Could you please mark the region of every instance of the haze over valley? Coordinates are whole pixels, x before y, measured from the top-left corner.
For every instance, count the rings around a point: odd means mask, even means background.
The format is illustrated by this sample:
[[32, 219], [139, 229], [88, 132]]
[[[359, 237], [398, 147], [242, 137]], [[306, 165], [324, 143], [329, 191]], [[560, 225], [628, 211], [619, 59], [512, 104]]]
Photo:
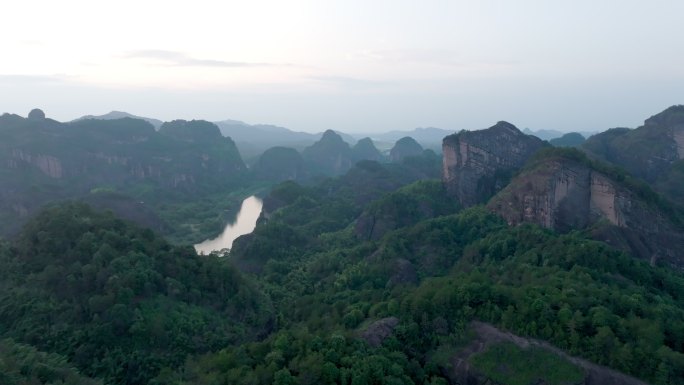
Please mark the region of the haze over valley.
[[0, 385], [150, 385], [295, 384], [684, 385], [684, 51], [679, 19], [684, 10], [683, 2], [584, 1], [562, 4], [538, 1], [338, 1], [120, 2], [110, 6], [77, 0], [56, 3], [30, 0], [6, 5], [0, 30], [4, 51], [0, 72]]

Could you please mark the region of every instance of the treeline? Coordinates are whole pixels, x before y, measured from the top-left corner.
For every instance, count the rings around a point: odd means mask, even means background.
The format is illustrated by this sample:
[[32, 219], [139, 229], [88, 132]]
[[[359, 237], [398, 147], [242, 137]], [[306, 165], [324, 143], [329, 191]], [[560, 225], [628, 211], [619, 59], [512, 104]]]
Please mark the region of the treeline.
[[0, 330], [3, 335], [41, 350], [62, 355], [86, 375], [105, 379], [107, 383], [143, 384], [155, 376], [161, 367], [180, 365], [188, 354], [211, 351], [251, 338], [268, 330], [270, 319], [270, 302], [228, 262], [213, 256], [199, 258], [192, 248], [172, 246], [151, 231], [138, 228], [115, 218], [110, 214], [97, 213], [82, 204], [69, 204], [46, 210], [29, 223], [11, 248], [5, 248], [2, 254], [2, 292], [0, 296]]
[[[57, 206], [32, 221], [17, 240], [0, 246], [0, 335], [36, 350], [65, 357], [67, 367], [110, 384], [444, 384], [456, 382], [452, 359], [473, 339], [469, 327], [471, 320], [483, 320], [519, 335], [545, 340], [567, 352], [616, 369], [655, 384], [684, 384], [684, 278], [679, 272], [647, 264], [576, 232], [560, 235], [531, 224], [512, 228], [480, 206], [460, 211], [445, 194], [439, 181], [424, 179], [395, 166], [363, 161], [344, 176], [304, 187], [291, 181], [278, 186], [265, 201], [268, 219], [258, 225], [254, 233], [238, 240], [228, 258], [198, 257], [191, 248], [172, 246], [154, 234], [80, 205]], [[550, 384], [577, 383], [584, 373], [571, 365], [550, 364], [552, 368], [531, 368], [524, 354], [532, 354], [542, 362], [557, 362], [558, 358], [541, 351], [521, 353], [500, 345], [468, 361], [474, 369], [504, 384], [530, 377]], [[502, 355], [512, 355], [506, 365], [509, 375], [497, 377], [495, 361]], [[361, 217], [383, 229], [373, 237], [358, 227]], [[38, 360], [26, 366], [36, 368]]]

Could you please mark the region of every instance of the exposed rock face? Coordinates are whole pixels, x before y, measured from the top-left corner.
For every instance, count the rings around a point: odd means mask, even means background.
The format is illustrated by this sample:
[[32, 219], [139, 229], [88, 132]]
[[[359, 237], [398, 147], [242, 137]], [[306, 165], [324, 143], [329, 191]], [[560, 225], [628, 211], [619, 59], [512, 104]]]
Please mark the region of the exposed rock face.
[[28, 115], [28, 119], [36, 121], [40, 121], [45, 119], [46, 117], [45, 113], [42, 110], [38, 109], [34, 109], [30, 111]]
[[526, 135], [521, 132], [512, 124], [505, 122], [500, 122], [486, 130], [474, 131], [465, 131], [445, 137], [443, 141], [443, 180], [450, 195], [455, 196], [465, 208], [485, 201], [506, 185], [512, 173], [523, 166], [528, 159], [538, 150], [546, 145], [543, 141], [533, 136]]
[[58, 158], [50, 155], [42, 154], [33, 155], [20, 149], [12, 149], [12, 157], [8, 161], [8, 168], [13, 168], [15, 169], [19, 167], [20, 162], [26, 162], [38, 168], [43, 174], [56, 179], [62, 178], [63, 174], [63, 170], [61, 162]]
[[581, 384], [586, 385], [648, 385], [643, 381], [616, 371], [580, 358], [571, 356], [559, 349], [543, 341], [521, 337], [507, 332], [502, 331], [489, 324], [473, 321], [470, 328], [476, 335], [475, 339], [454, 356], [446, 374], [452, 383], [478, 385], [492, 384], [492, 380], [477, 371], [470, 362], [471, 357], [484, 351], [492, 345], [502, 343], [511, 343], [522, 349], [536, 348], [545, 350], [550, 354], [557, 355], [578, 367], [583, 371], [585, 376]]
[[398, 163], [402, 162], [405, 158], [413, 156], [419, 156], [423, 153], [423, 149], [421, 145], [412, 138], [407, 136], [400, 139], [396, 142], [394, 146], [390, 151], [390, 158], [391, 162]]
[[514, 225], [527, 222], [563, 232], [595, 226], [595, 238], [631, 252], [641, 258], [654, 262], [661, 259], [678, 268], [684, 268], [684, 236], [660, 209], [646, 202], [626, 186], [580, 162], [562, 157], [544, 159], [518, 176], [488, 203], [487, 207], [505, 218], [509, 224]]
[[673, 163], [684, 158], [684, 105], [677, 105], [647, 119], [642, 126], [633, 130], [625, 129], [613, 129], [591, 137], [582, 146], [584, 150], [599, 158], [616, 164], [633, 174], [650, 182], [654, 182], [671, 168]]
[[393, 333], [394, 329], [399, 324], [399, 319], [395, 317], [389, 317], [378, 320], [371, 324], [362, 332], [361, 336], [367, 343], [373, 347], [377, 347], [381, 346], [383, 341]]
[[160, 133], [174, 138], [175, 139], [187, 142], [205, 142], [213, 140], [220, 140], [222, 135], [218, 127], [214, 124], [206, 121], [200, 120], [184, 121], [186, 120], [174, 120], [174, 121], [163, 123], [159, 130]]
[[381, 161], [385, 158], [375, 146], [370, 138], [367, 137], [360, 140], [356, 143], [352, 149], [352, 155], [354, 162], [357, 162], [363, 160]]
[[62, 123], [49, 119], [42, 119], [40, 113], [34, 112], [29, 119], [7, 114], [0, 116], [0, 232], [4, 235], [15, 231], [22, 224], [19, 219], [36, 211], [42, 205], [52, 200], [75, 199], [89, 194], [94, 190], [105, 189], [135, 196], [144, 202], [147, 196], [164, 192], [177, 198], [185, 196], [220, 191], [235, 185], [246, 168], [235, 145], [230, 138], [223, 137], [216, 126], [207, 122], [195, 121], [191, 122], [177, 121], [167, 124], [159, 133], [146, 121], [128, 118], [109, 120], [81, 120], [69, 123]]
[[302, 155], [309, 169], [313, 174], [334, 175], [340, 175], [348, 171], [352, 165], [352, 151], [348, 144], [344, 141], [340, 135], [331, 130], [327, 130], [319, 141], [304, 149]]

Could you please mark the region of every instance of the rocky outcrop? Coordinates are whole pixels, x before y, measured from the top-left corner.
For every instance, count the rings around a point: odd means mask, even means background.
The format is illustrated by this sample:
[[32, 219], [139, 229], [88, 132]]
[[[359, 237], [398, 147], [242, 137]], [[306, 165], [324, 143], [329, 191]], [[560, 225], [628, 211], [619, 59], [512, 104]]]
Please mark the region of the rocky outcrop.
[[[477, 385], [492, 384], [492, 380], [476, 369], [471, 362], [472, 357], [485, 351], [493, 345], [504, 343], [511, 343], [522, 349], [542, 349], [550, 354], [554, 354], [581, 369], [584, 374], [584, 378], [581, 382], [582, 385], [649, 385], [640, 380], [603, 366], [595, 364], [584, 359], [572, 356], [557, 348], [545, 342], [533, 339], [521, 337], [501, 330], [487, 323], [473, 321], [469, 327], [475, 335], [474, 339], [466, 346], [461, 349], [451, 360], [450, 365], [446, 370], [447, 376], [452, 383]], [[502, 362], [501, 370], [508, 370]]]
[[194, 120], [190, 121], [182, 120], [174, 120], [174, 121], [163, 123], [159, 129], [159, 133], [173, 138], [177, 140], [188, 142], [207, 142], [213, 140], [220, 140], [222, 135], [218, 127], [213, 123], [201, 120]]
[[388, 317], [376, 321], [371, 324], [361, 333], [361, 337], [371, 346], [376, 348], [382, 345], [383, 341], [392, 335], [395, 328], [399, 324], [399, 319], [395, 317]]
[[547, 228], [565, 232], [575, 229], [593, 228], [597, 239], [626, 250], [641, 258], [655, 262], [660, 260], [684, 270], [684, 237], [679, 229], [658, 205], [645, 199], [632, 187], [603, 172], [595, 170], [586, 160], [552, 155], [539, 159], [519, 175], [504, 189], [489, 201], [487, 207], [502, 216], [509, 224], [534, 223]]
[[0, 234], [7, 235], [21, 225], [21, 218], [31, 214], [43, 204], [55, 200], [76, 199], [102, 189], [116, 191], [136, 197], [163, 196], [167, 199], [182, 199], [187, 196], [224, 191], [238, 184], [246, 168], [235, 145], [230, 138], [223, 137], [214, 124], [198, 121], [177, 121], [167, 124], [159, 133], [146, 121], [128, 118], [108, 120], [85, 119], [69, 123], [62, 123], [42, 117], [43, 113], [32, 111], [30, 119], [8, 114], [0, 115]]
[[465, 131], [445, 137], [443, 141], [443, 181], [450, 195], [455, 196], [463, 206], [467, 207], [484, 202], [507, 184], [512, 173], [523, 166], [528, 159], [537, 151], [546, 145], [543, 141], [533, 136], [525, 135], [512, 124], [505, 122], [499, 122], [486, 130], [472, 131]]
[[618, 165], [633, 174], [650, 182], [654, 182], [667, 173], [674, 163], [684, 158], [684, 105], [677, 105], [669, 108], [645, 120], [644, 125], [635, 129], [614, 129], [592, 136], [581, 146], [585, 151], [598, 158]]
[[45, 113], [41, 110], [36, 108], [36, 109], [31, 110], [28, 115], [28, 119], [30, 120], [37, 121], [41, 121], [45, 119], [46, 117]]
[[63, 174], [63, 169], [61, 161], [57, 158], [53, 156], [44, 154], [32, 154], [21, 149], [12, 149], [12, 156], [8, 161], [8, 168], [13, 168], [15, 169], [19, 167], [20, 162], [25, 162], [38, 168], [43, 174], [56, 179], [62, 178]]
[[414, 156], [418, 156], [422, 155], [423, 151], [423, 147], [416, 141], [411, 137], [407, 136], [402, 138], [398, 140], [390, 151], [390, 161], [394, 163], [401, 163], [405, 158]]
[[393, 274], [388, 280], [385, 287], [391, 288], [398, 285], [417, 284], [419, 281], [418, 275], [415, 267], [410, 261], [400, 258], [393, 262]]

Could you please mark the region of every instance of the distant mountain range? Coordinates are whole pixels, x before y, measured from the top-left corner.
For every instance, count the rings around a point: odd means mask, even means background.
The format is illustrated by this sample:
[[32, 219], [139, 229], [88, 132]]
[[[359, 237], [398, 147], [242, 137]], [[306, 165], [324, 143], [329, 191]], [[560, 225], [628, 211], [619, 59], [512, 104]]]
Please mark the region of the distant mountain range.
[[[323, 138], [324, 132], [310, 133], [292, 130], [281, 126], [266, 124], [251, 124], [241, 121], [228, 119], [214, 122], [219, 128], [223, 135], [231, 138], [237, 145], [244, 159], [251, 164], [261, 154], [268, 149], [277, 146], [282, 146], [294, 148], [300, 151]], [[353, 145], [359, 140], [366, 137], [371, 138], [377, 148], [386, 154], [398, 140], [407, 137], [411, 137], [423, 147], [441, 152], [442, 140], [447, 136], [455, 133], [457, 131], [433, 127], [421, 127], [410, 130], [394, 130], [382, 133], [355, 133], [349, 134], [338, 131], [334, 131], [348, 144]], [[147, 117], [143, 117], [120, 111], [112, 111], [103, 115], [87, 115], [74, 120], [75, 121], [87, 119], [110, 120], [124, 118], [142, 119], [150, 123], [158, 130], [163, 123], [161, 120]], [[561, 131], [545, 129], [534, 131], [526, 128], [521, 131], [528, 135], [533, 135], [543, 140], [551, 140], [563, 137], [566, 133]], [[585, 139], [599, 132], [579, 132]]]
[[[533, 135], [543, 140], [549, 140], [559, 138], [565, 135], [567, 133], [562, 131], [544, 129], [540, 130], [533, 131], [528, 128], [525, 128], [521, 131], [525, 134], [529, 135]], [[581, 132], [576, 132], [580, 134], [585, 138], [588, 138], [600, 132], [598, 131], [585, 131]]]
[[120, 111], [112, 111], [108, 113], [101, 115], [86, 115], [79, 118], [73, 120], [72, 122], [88, 119], [105, 120], [111, 120], [125, 118], [129, 118], [145, 120], [153, 125], [155, 129], [159, 129], [163, 123], [163, 121], [157, 119], [145, 117], [137, 116], [126, 112]]
[[[298, 144], [314, 142], [322, 138], [324, 132], [316, 133], [310, 133], [294, 131], [287, 128], [273, 125], [261, 124], [252, 125], [241, 121], [233, 120], [224, 120], [222, 121], [214, 122], [219, 128], [224, 136], [229, 136], [238, 142], [263, 143], [284, 144]], [[356, 142], [356, 138], [350, 135], [338, 131], [334, 131], [338, 134], [347, 142], [352, 144]]]
[[[321, 139], [325, 132], [311, 133], [292, 130], [284, 127], [267, 124], [250, 124], [242, 121], [227, 119], [227, 120], [212, 122], [217, 125], [224, 136], [229, 136], [237, 143], [240, 148], [247, 148], [249, 153], [253, 149], [262, 152], [267, 148], [278, 146], [287, 146], [302, 149]], [[353, 146], [359, 139], [370, 137], [373, 141], [387, 144], [388, 150], [398, 140], [409, 135], [424, 147], [441, 146], [442, 139], [455, 131], [432, 127], [401, 131], [395, 130], [383, 133], [355, 133], [351, 134], [335, 131], [346, 142]], [[162, 125], [163, 121], [153, 118], [137, 116], [126, 112], [118, 111], [113, 111], [103, 115], [87, 115], [74, 120], [75, 121], [86, 119], [111, 120], [128, 117], [148, 121], [157, 129]]]
[[443, 138], [455, 132], [456, 131], [432, 127], [421, 128], [416, 128], [412, 130], [403, 130], [405, 131], [395, 130], [378, 134], [379, 133], [358, 134], [362, 136], [368, 136], [377, 141], [388, 142], [393, 143], [402, 138], [406, 137], [410, 137], [425, 147], [431, 147], [430, 144], [437, 143], [441, 146]]
[[143, 210], [129, 204], [141, 202], [166, 203], [227, 190], [239, 184], [240, 179], [247, 170], [233, 141], [229, 138], [222, 136], [217, 126], [209, 122], [176, 120], [162, 124], [158, 130], [144, 120], [127, 117], [115, 118], [116, 113], [106, 114], [111, 118], [80, 119], [64, 124], [48, 118], [41, 110], [33, 110], [27, 118], [11, 114], [0, 115], [0, 224], [0, 234], [5, 235], [12, 232], [43, 205], [52, 201], [77, 198], [103, 192], [109, 194], [98, 197], [97, 202], [116, 200], [115, 208], [123, 206], [120, 198], [110, 193], [122, 194], [135, 199], [125, 203], [135, 215]]

